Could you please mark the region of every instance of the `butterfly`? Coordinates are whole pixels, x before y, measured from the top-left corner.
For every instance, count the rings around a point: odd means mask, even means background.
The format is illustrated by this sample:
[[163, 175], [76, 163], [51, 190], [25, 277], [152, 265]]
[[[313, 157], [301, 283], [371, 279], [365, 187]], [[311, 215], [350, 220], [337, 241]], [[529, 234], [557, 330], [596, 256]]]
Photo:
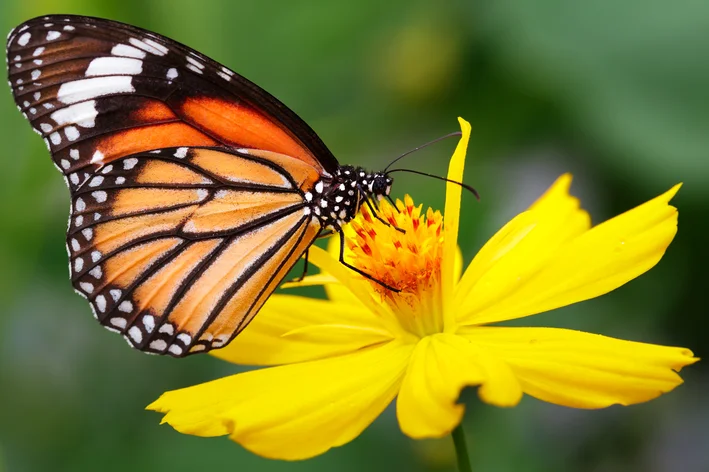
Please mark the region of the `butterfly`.
[[118, 22], [82, 16], [54, 15], [29, 20], [9, 33], [6, 55], [9, 81], [16, 104], [36, 132], [42, 136], [71, 193], [71, 209], [67, 237], [71, 281], [76, 291], [89, 301], [94, 315], [103, 326], [124, 336], [132, 347], [150, 353], [179, 357], [223, 347], [247, 326], [291, 268], [306, 252], [319, 236], [339, 232], [342, 262], [366, 277], [371, 277], [343, 261], [343, 228], [366, 203], [375, 215], [376, 201], [390, 195], [392, 177], [339, 163], [319, 137], [302, 119], [266, 91], [215, 61], [175, 41], [152, 32]]

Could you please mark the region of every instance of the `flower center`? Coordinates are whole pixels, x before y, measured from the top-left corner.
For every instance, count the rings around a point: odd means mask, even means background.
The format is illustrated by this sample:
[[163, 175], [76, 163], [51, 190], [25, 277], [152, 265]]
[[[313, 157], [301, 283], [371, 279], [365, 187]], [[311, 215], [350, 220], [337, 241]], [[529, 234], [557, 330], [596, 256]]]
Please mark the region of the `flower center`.
[[397, 200], [395, 208], [383, 199], [377, 213], [390, 227], [373, 216], [366, 205], [346, 229], [348, 251], [346, 255], [348, 261], [380, 282], [399, 289], [399, 294], [387, 289], [380, 284], [372, 281], [372, 287], [381, 297], [382, 302], [388, 304], [405, 330], [421, 337], [443, 331], [441, 292], [441, 269], [443, 233], [443, 218], [440, 212], [429, 209], [422, 215], [422, 205], [415, 206], [410, 196], [406, 195], [403, 202]]

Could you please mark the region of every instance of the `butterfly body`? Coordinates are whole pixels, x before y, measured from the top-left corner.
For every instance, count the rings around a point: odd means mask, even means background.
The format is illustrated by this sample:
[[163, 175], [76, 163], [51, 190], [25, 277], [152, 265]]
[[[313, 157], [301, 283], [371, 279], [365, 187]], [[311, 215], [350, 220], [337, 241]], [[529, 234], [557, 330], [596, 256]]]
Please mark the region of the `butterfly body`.
[[391, 189], [392, 179], [386, 175], [370, 172], [360, 167], [346, 165], [340, 167], [336, 172], [333, 178], [318, 181], [311, 191], [306, 192], [304, 196], [309, 203], [307, 213], [315, 216], [324, 229], [337, 230], [350, 221], [356, 216], [363, 202], [367, 200], [376, 201], [389, 195]]
[[72, 15], [53, 15], [27, 21], [9, 33], [7, 45], [8, 79], [17, 107], [43, 138], [71, 193], [71, 214], [66, 238], [72, 286], [89, 302], [96, 318], [107, 328], [123, 335], [131, 346], [145, 352], [179, 357], [223, 347], [245, 328], [290, 269], [323, 232], [337, 232], [357, 214], [363, 204], [371, 205], [390, 192], [391, 178], [339, 163], [314, 131], [283, 103], [245, 78], [184, 45], [147, 30], [112, 21]]

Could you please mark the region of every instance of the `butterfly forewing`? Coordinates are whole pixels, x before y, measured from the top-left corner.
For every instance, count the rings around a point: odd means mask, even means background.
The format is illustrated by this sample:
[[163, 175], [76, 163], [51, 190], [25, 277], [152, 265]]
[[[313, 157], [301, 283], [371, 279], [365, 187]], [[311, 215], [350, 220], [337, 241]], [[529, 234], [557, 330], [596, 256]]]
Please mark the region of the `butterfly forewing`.
[[[320, 226], [307, 217], [301, 191], [287, 172], [273, 163], [249, 155], [248, 151], [226, 152], [218, 148], [169, 148], [118, 159], [104, 166], [74, 193], [67, 242], [70, 254], [72, 282], [78, 292], [89, 300], [98, 320], [109, 328], [121, 332], [133, 346], [145, 351], [180, 356], [222, 346], [248, 324], [266, 298], [318, 234]], [[233, 176], [217, 166], [218, 162], [244, 170]]]
[[290, 110], [269, 94], [244, 78], [184, 45], [145, 30], [111, 21], [72, 16], [49, 16], [28, 21], [9, 34], [7, 55], [10, 83], [17, 105], [30, 121], [34, 129], [44, 137], [56, 163], [67, 176], [72, 189], [80, 184], [101, 164], [138, 152], [174, 146], [208, 146], [221, 145], [257, 149], [289, 155], [324, 173], [337, 169], [337, 161], [313, 131]]
[[239, 75], [183, 45], [159, 35], [121, 23], [85, 17], [56, 15], [30, 20], [9, 33], [7, 51], [9, 81], [17, 106], [45, 141], [56, 165], [64, 174], [72, 194], [72, 207], [67, 238], [72, 283], [77, 291], [88, 299], [98, 320], [108, 328], [122, 333], [132, 346], [147, 352], [180, 356], [223, 346], [244, 328], [292, 266], [317, 236], [322, 225], [309, 217], [305, 197], [317, 181], [339, 169], [337, 161], [309, 126], [271, 95]]

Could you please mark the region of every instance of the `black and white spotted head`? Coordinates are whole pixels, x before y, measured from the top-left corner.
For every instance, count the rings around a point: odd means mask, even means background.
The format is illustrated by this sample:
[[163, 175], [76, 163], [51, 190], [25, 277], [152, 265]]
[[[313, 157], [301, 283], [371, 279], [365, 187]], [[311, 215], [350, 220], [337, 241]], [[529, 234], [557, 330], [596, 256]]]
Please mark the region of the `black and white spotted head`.
[[305, 193], [305, 198], [308, 203], [305, 211], [316, 216], [323, 227], [337, 230], [354, 218], [367, 200], [375, 202], [390, 195], [393, 179], [384, 173], [373, 173], [362, 168], [345, 165], [340, 167], [332, 178], [319, 180], [310, 192]]

